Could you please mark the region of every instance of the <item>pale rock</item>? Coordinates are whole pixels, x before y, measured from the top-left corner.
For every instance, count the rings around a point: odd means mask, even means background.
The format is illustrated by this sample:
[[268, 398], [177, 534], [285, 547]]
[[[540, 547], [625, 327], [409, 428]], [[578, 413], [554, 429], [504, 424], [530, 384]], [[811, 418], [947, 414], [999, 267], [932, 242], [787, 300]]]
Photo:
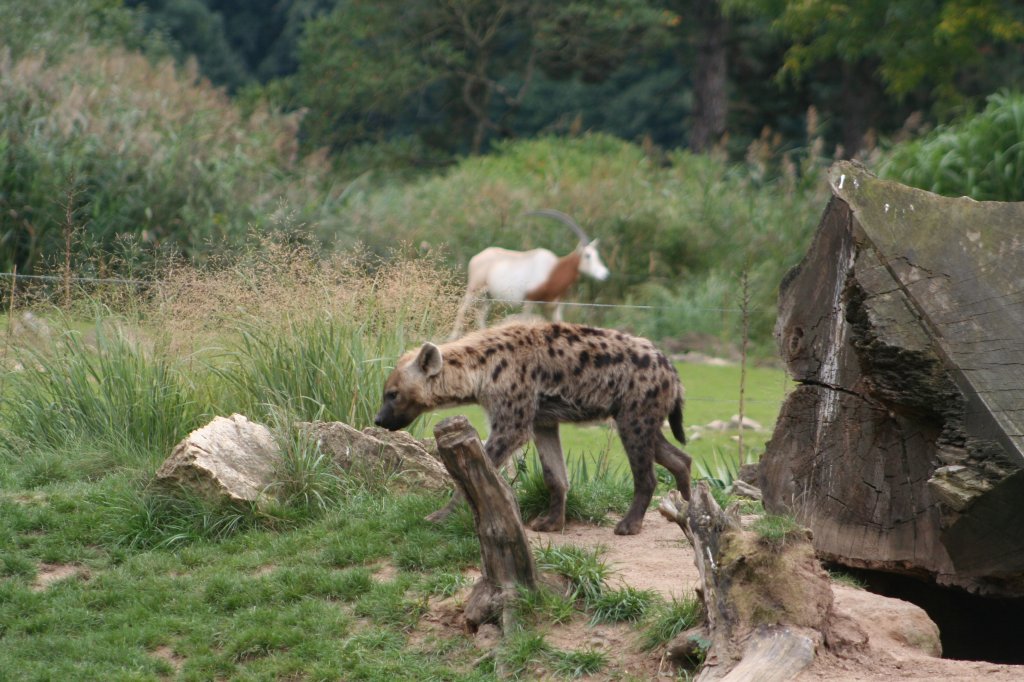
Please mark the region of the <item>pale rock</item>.
[[266, 490], [274, 482], [276, 472], [282, 460], [281, 450], [270, 429], [239, 414], [234, 414], [229, 417], [216, 417], [209, 424], [194, 431], [178, 444], [156, 473], [157, 482], [177, 485], [211, 499], [226, 498], [234, 502], [259, 503], [266, 501]]

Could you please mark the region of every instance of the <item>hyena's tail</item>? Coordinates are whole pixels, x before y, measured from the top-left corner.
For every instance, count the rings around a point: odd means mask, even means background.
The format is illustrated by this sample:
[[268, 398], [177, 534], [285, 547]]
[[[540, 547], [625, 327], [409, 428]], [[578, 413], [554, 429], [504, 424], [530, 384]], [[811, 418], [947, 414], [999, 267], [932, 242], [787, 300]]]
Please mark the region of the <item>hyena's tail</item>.
[[678, 396], [668, 417], [669, 423], [673, 434], [678, 441], [682, 444], [686, 445], [686, 435], [683, 426], [683, 418], [682, 414], [683, 402], [683, 397]]

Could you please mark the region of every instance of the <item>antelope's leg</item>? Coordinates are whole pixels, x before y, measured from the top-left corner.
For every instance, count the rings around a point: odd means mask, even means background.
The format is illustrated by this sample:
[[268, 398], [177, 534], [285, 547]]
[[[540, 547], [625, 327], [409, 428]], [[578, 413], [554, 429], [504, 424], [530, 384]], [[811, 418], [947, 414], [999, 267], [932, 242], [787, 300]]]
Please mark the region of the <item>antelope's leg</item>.
[[489, 296], [484, 295], [477, 311], [477, 327], [480, 329], [486, 328], [490, 307], [491, 301]]
[[554, 311], [552, 315], [552, 320], [555, 322], [561, 322], [563, 319], [563, 310], [564, 306], [561, 301], [557, 301]]
[[471, 306], [476, 295], [476, 290], [468, 289], [458, 309], [452, 331], [449, 336], [449, 340], [455, 340], [461, 336], [463, 329], [465, 315]]

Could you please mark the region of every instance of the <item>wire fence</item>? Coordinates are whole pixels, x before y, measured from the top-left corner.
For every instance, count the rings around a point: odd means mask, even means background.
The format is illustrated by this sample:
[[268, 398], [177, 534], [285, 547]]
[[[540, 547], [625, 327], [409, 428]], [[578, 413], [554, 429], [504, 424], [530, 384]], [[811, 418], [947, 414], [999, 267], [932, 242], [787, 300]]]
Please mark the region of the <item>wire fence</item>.
[[[31, 282], [64, 285], [70, 284], [81, 285], [152, 287], [161, 285], [158, 280], [51, 275], [27, 275], [14, 272], [0, 272], [0, 281], [6, 281], [11, 288], [22, 282]], [[740, 307], [712, 307], [676, 306], [616, 303], [604, 303], [569, 301], [562, 301], [556, 304], [537, 302], [532, 304], [540, 307], [559, 305], [570, 308], [579, 309], [610, 310], [617, 309], [639, 311], [676, 311], [681, 310], [736, 314], [748, 314], [757, 308], [752, 307], [745, 311]], [[686, 402], [700, 402], [739, 405], [739, 397], [732, 398], [709, 397], [697, 395], [687, 395]], [[499, 304], [509, 306], [521, 306], [522, 301], [481, 296], [471, 300], [474, 305], [491, 304]], [[774, 404], [781, 405], [783, 398], [775, 399], [748, 398], [742, 401], [747, 404]], [[5, 287], [0, 287], [1, 305], [6, 308], [11, 289], [4, 293]]]

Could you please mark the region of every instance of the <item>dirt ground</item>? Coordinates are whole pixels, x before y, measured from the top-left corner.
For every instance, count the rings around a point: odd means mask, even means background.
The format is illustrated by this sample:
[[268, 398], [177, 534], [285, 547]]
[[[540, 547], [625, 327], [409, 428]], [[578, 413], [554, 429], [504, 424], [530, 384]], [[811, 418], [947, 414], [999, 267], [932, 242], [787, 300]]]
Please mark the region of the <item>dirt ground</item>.
[[[869, 638], [863, 651], [842, 659], [826, 652], [819, 654], [813, 664], [799, 675], [798, 681], [879, 682], [893, 680], [980, 680], [1003, 682], [1024, 680], [1024, 666], [943, 659], [938, 656], [938, 629], [921, 608], [909, 603], [834, 583], [833, 590], [837, 610], [857, 622]], [[621, 537], [613, 534], [612, 527], [572, 524], [560, 534], [529, 532], [532, 543], [605, 548], [604, 559], [616, 570], [612, 583], [620, 582], [638, 588], [655, 590], [667, 598], [685, 596], [700, 582], [690, 547], [679, 528], [652, 511], [647, 515], [641, 535]], [[591, 627], [581, 618], [569, 625], [552, 627], [545, 634], [549, 644], [563, 649], [595, 648], [609, 655], [609, 666], [593, 680], [636, 680], [677, 677], [661, 650], [646, 652], [640, 649], [635, 628], [624, 625], [600, 625]], [[457, 599], [438, 604], [426, 618], [438, 627], [454, 627], [457, 621]], [[484, 649], [498, 641], [498, 629], [484, 627], [477, 635], [477, 645]]]

